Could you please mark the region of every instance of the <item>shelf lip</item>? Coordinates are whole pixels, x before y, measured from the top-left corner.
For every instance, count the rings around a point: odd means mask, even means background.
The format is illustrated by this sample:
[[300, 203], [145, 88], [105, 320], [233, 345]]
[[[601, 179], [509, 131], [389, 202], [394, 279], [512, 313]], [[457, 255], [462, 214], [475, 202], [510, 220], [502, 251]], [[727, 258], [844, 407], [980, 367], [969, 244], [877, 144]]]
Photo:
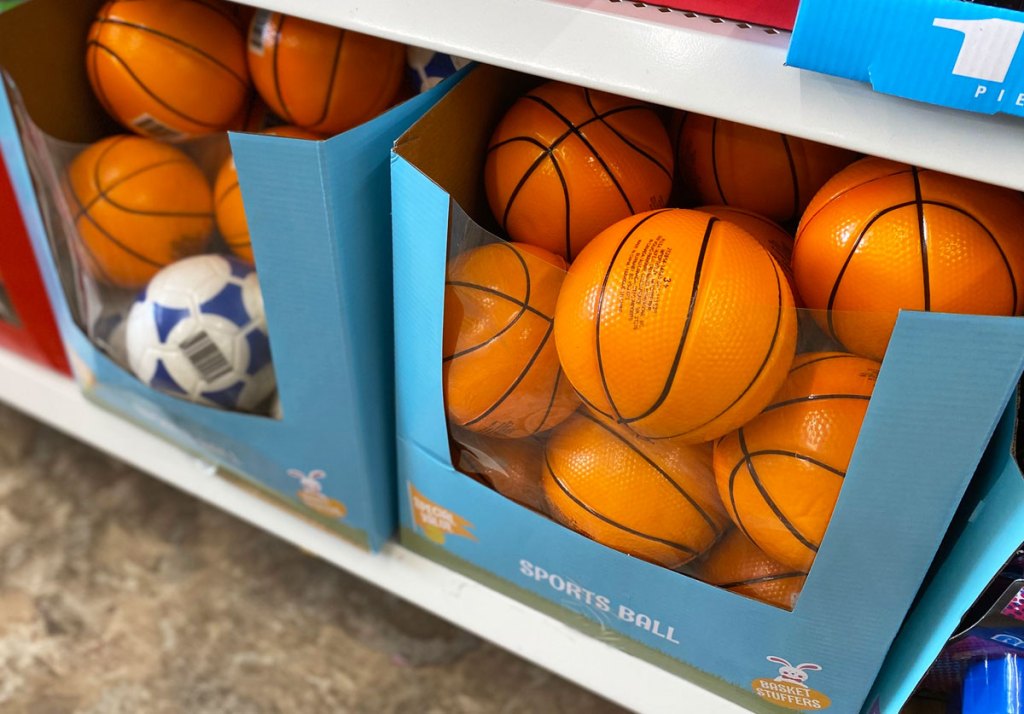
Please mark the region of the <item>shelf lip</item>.
[[214, 506], [256, 526], [560, 676], [636, 712], [678, 712], [681, 701], [691, 710], [709, 714], [743, 714], [748, 710], [594, 638], [589, 637], [548, 616], [391, 542], [377, 555], [365, 551], [268, 502], [244, 488], [216, 475], [215, 467], [87, 400], [71, 380], [0, 348], [0, 400], [25, 413]]
[[346, 0], [247, 0], [247, 4], [295, 15], [500, 66], [742, 122], [1024, 191], [1024, 121], [1011, 117], [982, 115], [924, 104], [876, 93], [866, 84], [784, 66], [789, 33], [769, 34], [755, 25], [745, 29], [730, 21], [715, 23], [707, 18], [626, 1], [594, 0]]

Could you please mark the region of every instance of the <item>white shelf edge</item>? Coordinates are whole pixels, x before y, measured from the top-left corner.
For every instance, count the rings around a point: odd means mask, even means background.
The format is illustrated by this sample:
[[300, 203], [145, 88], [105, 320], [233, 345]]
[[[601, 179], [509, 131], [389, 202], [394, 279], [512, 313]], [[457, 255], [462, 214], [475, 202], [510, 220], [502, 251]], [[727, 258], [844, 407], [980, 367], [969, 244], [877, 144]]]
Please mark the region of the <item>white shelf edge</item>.
[[552, 618], [392, 543], [379, 554], [370, 554], [216, 475], [213, 466], [86, 400], [71, 380], [0, 348], [0, 400], [9, 405], [163, 481], [299, 547], [359, 577], [614, 702], [638, 712], [678, 712], [683, 703], [686, 710], [703, 714], [744, 714], [745, 709], [691, 683], [577, 631]]
[[868, 85], [784, 66], [789, 34], [770, 35], [758, 28], [742, 29], [732, 22], [712, 23], [709, 19], [606, 0], [350, 0], [245, 0], [246, 4], [282, 12], [545, 77], [577, 83], [662, 104], [718, 116], [1009, 187], [1024, 191], [1024, 120], [952, 110], [875, 93]]

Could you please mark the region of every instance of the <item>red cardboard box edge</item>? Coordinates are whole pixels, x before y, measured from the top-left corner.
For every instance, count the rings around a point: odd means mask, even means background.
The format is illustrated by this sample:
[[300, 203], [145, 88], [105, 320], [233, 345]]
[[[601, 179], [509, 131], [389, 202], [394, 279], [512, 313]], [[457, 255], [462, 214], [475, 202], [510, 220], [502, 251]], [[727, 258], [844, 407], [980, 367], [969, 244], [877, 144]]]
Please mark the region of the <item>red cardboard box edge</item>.
[[19, 210], [4, 158], [0, 152], [0, 236], [0, 265], [11, 302], [21, 321], [20, 327], [0, 321], [0, 346], [71, 376], [65, 352], [21, 214]]
[[726, 19], [751, 23], [786, 30], [792, 30], [795, 23], [799, 0], [660, 0], [648, 4], [703, 14]]

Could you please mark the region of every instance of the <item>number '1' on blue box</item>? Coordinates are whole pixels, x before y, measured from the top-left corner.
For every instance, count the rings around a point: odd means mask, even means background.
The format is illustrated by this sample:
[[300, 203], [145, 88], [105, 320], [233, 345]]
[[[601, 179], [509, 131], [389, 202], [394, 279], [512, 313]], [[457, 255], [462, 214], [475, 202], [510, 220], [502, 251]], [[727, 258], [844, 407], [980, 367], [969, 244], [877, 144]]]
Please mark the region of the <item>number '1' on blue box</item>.
[[836, 3], [825, 0], [805, 0], [801, 4], [787, 60], [791, 66], [867, 82], [878, 92], [985, 114], [1004, 113], [1024, 117], [1024, 12], [957, 0], [865, 0], [855, 3]]

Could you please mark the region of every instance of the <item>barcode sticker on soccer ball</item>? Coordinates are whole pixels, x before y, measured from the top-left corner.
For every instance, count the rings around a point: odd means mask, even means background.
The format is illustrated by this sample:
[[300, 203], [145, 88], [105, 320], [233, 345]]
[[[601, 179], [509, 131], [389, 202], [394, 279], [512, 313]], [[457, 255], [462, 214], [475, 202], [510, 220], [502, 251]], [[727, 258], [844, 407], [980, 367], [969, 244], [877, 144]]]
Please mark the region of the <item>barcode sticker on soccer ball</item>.
[[182, 342], [180, 346], [185, 356], [200, 374], [205, 382], [212, 382], [232, 372], [232, 367], [224, 355], [205, 331], [200, 331], [195, 335]]
[[131, 123], [132, 126], [147, 136], [158, 138], [180, 138], [182, 134], [156, 119], [148, 114], [142, 114], [134, 119]]
[[255, 14], [250, 27], [248, 42], [249, 50], [258, 55], [262, 56], [264, 52], [264, 31], [270, 20], [271, 12], [267, 10], [258, 10]]

